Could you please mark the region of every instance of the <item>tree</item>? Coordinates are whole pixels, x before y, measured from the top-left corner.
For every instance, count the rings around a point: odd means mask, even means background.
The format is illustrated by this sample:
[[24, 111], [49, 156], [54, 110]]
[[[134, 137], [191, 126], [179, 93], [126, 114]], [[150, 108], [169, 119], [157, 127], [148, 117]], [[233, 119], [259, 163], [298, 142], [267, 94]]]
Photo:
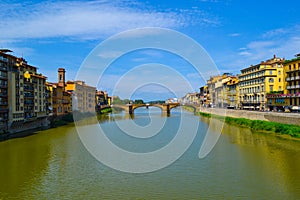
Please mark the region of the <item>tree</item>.
[[144, 101], [141, 99], [136, 99], [134, 102], [134, 104], [144, 104]]

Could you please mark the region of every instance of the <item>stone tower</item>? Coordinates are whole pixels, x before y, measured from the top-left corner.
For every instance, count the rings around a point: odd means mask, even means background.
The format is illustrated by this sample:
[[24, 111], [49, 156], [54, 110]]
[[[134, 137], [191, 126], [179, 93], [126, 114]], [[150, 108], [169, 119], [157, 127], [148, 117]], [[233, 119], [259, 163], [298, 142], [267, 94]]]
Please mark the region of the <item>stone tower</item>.
[[65, 88], [65, 72], [66, 72], [64, 68], [59, 68], [58, 71], [58, 85]]

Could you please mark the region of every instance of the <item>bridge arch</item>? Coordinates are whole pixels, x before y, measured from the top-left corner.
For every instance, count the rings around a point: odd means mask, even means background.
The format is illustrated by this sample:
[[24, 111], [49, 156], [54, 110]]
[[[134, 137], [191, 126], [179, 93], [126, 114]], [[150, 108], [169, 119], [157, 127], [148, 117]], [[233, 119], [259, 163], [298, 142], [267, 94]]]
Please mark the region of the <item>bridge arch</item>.
[[155, 107], [160, 108], [163, 112], [163, 105], [159, 104], [135, 104], [137, 105], [133, 105], [132, 110], [133, 111], [138, 108], [145, 107]]
[[185, 104], [183, 105], [179, 105], [183, 107], [188, 107], [193, 109], [195, 114], [196, 111], [197, 113], [197, 111], [199, 107], [196, 106], [198, 105], [189, 104]]
[[193, 108], [194, 112], [196, 112], [198, 108], [197, 107], [196, 105], [188, 104], [180, 105], [182, 104], [176, 103], [168, 103], [164, 104], [133, 104], [121, 105], [115, 104], [110, 107], [115, 108], [120, 108], [124, 110], [126, 110], [124, 111], [130, 114], [133, 114], [135, 109], [142, 107], [148, 107], [152, 106], [153, 107], [157, 107], [161, 109], [163, 113], [164, 112], [165, 112], [169, 114], [172, 109], [180, 106], [184, 106], [188, 107]]

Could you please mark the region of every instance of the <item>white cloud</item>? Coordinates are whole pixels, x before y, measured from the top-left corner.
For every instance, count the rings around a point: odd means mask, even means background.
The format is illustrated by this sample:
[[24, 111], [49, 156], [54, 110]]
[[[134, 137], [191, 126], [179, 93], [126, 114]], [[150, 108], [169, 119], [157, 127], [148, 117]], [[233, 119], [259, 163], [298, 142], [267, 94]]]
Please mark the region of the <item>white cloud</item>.
[[251, 56], [253, 54], [247, 51], [243, 51], [239, 53], [239, 55], [244, 56]]
[[231, 37], [237, 37], [241, 35], [240, 33], [232, 33], [228, 35]]
[[264, 60], [271, 58], [274, 54], [278, 57], [282, 57], [288, 59], [292, 58], [295, 54], [300, 52], [300, 26], [296, 25], [289, 28], [280, 28], [268, 31], [264, 33], [260, 36], [260, 40], [252, 41], [248, 43], [245, 47], [239, 48], [238, 55], [233, 64], [234, 67], [244, 68], [252, 64], [256, 64]]
[[123, 54], [123, 52], [119, 51], [104, 51], [106, 52], [102, 52], [98, 55], [102, 58], [108, 59], [107, 58], [109, 59], [110, 58], [116, 58]]
[[[139, 4], [130, 7], [128, 1], [94, 1], [90, 2], [80, 1], [63, 1], [61, 2], [46, 2], [35, 4], [8, 4], [0, 3], [0, 33], [1, 31], [0, 40], [7, 40], [39, 38], [68, 37], [80, 39], [96, 39], [103, 38], [108, 36], [128, 29], [146, 27], [157, 27], [176, 28], [192, 23], [186, 17], [184, 12], [183, 14], [170, 11], [164, 12], [153, 10], [138, 8]], [[203, 17], [203, 20], [211, 20], [213, 23], [213, 20]]]

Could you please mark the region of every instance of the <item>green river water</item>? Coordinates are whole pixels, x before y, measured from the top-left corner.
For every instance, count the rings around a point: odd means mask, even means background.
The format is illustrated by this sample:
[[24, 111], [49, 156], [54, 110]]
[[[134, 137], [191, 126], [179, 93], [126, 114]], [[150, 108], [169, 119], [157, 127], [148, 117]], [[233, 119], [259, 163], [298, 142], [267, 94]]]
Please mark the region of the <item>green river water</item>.
[[154, 114], [156, 117], [167, 118], [160, 115], [160, 110], [151, 109], [151, 115], [146, 109], [140, 108], [135, 111], [134, 119], [123, 118], [122, 114], [113, 114], [101, 117], [100, 122], [107, 131], [111, 140], [121, 147], [129, 150], [152, 151], [162, 147], [174, 137], [173, 133], [180, 123], [180, 117], [188, 117], [192, 120], [200, 120], [200, 126], [196, 138], [184, 155], [171, 165], [155, 172], [138, 174], [125, 173], [110, 168], [93, 158], [85, 148], [78, 137], [74, 125], [69, 125], [38, 132], [37, 134], [23, 138], [9, 140], [0, 143], [0, 199], [300, 199], [300, 141], [287, 139], [261, 133], [254, 133], [247, 129], [228, 125], [224, 125], [223, 131], [215, 147], [204, 159], [199, 159], [198, 154], [207, 126], [207, 119], [185, 112], [181, 113], [175, 109], [166, 120], [164, 135], [153, 136], [150, 141], [128, 137], [120, 132], [116, 122], [120, 120], [125, 123], [133, 122], [145, 127], [150, 121], [149, 116]]

